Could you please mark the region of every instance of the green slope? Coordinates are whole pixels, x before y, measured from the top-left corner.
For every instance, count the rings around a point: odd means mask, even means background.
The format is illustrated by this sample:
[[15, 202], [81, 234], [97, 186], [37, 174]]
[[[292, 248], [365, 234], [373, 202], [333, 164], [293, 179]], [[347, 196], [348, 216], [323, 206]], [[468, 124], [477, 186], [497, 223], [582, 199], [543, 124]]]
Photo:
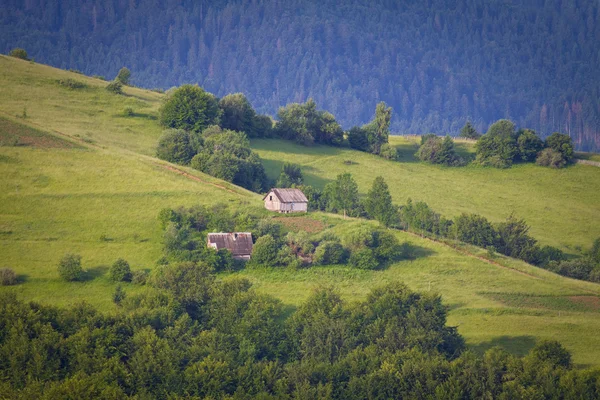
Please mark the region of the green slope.
[[[273, 179], [277, 176], [284, 162], [293, 162], [301, 165], [308, 184], [321, 188], [341, 172], [350, 172], [357, 181], [361, 193], [365, 195], [376, 176], [382, 175], [388, 183], [394, 202], [402, 204], [409, 198], [425, 201], [435, 210], [445, 216], [452, 218], [463, 212], [480, 214], [495, 222], [503, 220], [511, 213], [526, 220], [531, 227], [531, 232], [541, 243], [556, 246], [570, 253], [580, 253], [581, 248], [589, 248], [595, 238], [600, 236], [600, 168], [584, 165], [577, 165], [561, 170], [555, 170], [531, 164], [516, 165], [509, 169], [503, 170], [473, 166], [454, 168], [434, 166], [416, 162], [413, 156], [418, 146], [410, 139], [392, 136], [391, 143], [399, 147], [403, 162], [392, 162], [369, 154], [323, 146], [307, 148], [287, 141], [269, 140], [252, 140], [253, 147], [264, 160], [268, 175]], [[458, 145], [460, 151], [468, 157], [471, 145], [464, 142]]]
[[[115, 308], [110, 299], [116, 285], [108, 280], [106, 269], [119, 256], [127, 259], [134, 269], [152, 269], [161, 253], [161, 234], [156, 218], [160, 208], [203, 203], [227, 202], [235, 207], [260, 206], [260, 196], [183, 167], [196, 178], [185, 177], [151, 156], [160, 130], [154, 119], [162, 95], [127, 87], [128, 96], [111, 95], [103, 89], [105, 82], [31, 63], [0, 57], [0, 83], [5, 89], [0, 94], [0, 267], [11, 267], [21, 276], [22, 284], [0, 289], [17, 292], [22, 298], [58, 304], [67, 304], [84, 300], [109, 311]], [[383, 271], [360, 271], [339, 267], [317, 267], [299, 271], [243, 271], [234, 275], [248, 277], [260, 291], [280, 298], [291, 310], [306, 298], [313, 286], [334, 284], [347, 299], [361, 299], [375, 284], [403, 280], [413, 289], [440, 293], [450, 308], [449, 320], [477, 351], [499, 344], [520, 355], [542, 338], [557, 338], [571, 350], [578, 365], [600, 364], [600, 337], [594, 334], [600, 327], [600, 285], [563, 278], [515, 260], [499, 258], [497, 266], [469, 254], [485, 255], [484, 251], [470, 247], [458, 250], [399, 231], [399, 239], [411, 241], [418, 249], [418, 259], [398, 263]], [[424, 200], [449, 217], [460, 211], [472, 209], [498, 221], [514, 208], [533, 225], [533, 233], [544, 242], [574, 249], [578, 245], [588, 246], [597, 231], [598, 201], [593, 198], [600, 169], [581, 165], [558, 172], [525, 165], [504, 172], [471, 167], [453, 170], [417, 164], [412, 158], [412, 143], [396, 143], [404, 148], [405, 163], [392, 163], [353, 151], [320, 147], [307, 148], [280, 141], [255, 141], [253, 145], [264, 158], [269, 173], [274, 176], [284, 160], [302, 163], [309, 183], [321, 186], [342, 170], [354, 173], [364, 193], [374, 176], [382, 173], [391, 185], [396, 202], [404, 201], [407, 196]], [[58, 279], [56, 263], [65, 252], [81, 253], [88, 273], [85, 282], [65, 283]], [[56, 84], [57, 79], [72, 78], [89, 84], [86, 89], [70, 90]], [[564, 176], [577, 197], [564, 191], [553, 196], [556, 180]], [[342, 231], [356, 222], [343, 221], [334, 216], [317, 216], [336, 223], [330, 229]], [[560, 209], [560, 213], [539, 212], [533, 201]], [[133, 104], [142, 116], [123, 117], [121, 111]], [[129, 284], [124, 289], [129, 293], [150, 289]], [[37, 137], [39, 140], [16, 142], [13, 137]], [[18, 118], [26, 106], [27, 118]], [[358, 164], [344, 165], [343, 160], [352, 160]], [[497, 192], [503, 183], [510, 188]], [[470, 145], [464, 144], [465, 155]]]

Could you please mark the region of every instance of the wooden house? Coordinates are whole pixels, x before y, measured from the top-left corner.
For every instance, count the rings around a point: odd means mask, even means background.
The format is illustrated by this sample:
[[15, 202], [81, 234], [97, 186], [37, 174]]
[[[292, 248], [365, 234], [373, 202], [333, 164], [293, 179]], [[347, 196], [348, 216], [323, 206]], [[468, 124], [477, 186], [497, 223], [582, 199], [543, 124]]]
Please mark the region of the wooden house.
[[275, 188], [269, 191], [263, 199], [265, 206], [265, 208], [271, 211], [276, 211], [282, 213], [303, 212], [307, 212], [308, 206], [308, 200], [302, 191], [298, 189], [284, 188], [285, 189]]
[[226, 249], [230, 251], [235, 259], [246, 260], [246, 261], [250, 259], [252, 253], [253, 245], [252, 234], [248, 232], [235, 232], [233, 233], [209, 233], [207, 239], [207, 246], [217, 250]]

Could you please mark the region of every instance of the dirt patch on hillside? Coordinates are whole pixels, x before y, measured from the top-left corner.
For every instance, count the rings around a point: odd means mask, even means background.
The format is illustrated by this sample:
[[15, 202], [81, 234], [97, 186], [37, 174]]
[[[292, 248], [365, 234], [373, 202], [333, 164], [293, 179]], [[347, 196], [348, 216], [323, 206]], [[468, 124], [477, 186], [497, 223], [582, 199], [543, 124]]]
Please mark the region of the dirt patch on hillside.
[[327, 228], [327, 227], [323, 222], [309, 218], [305, 217], [278, 217], [273, 219], [282, 224], [292, 231], [305, 231], [309, 233], [314, 233], [319, 232]]
[[25, 125], [17, 123], [5, 118], [0, 117], [0, 146], [24, 147], [47, 148], [80, 148], [77, 144], [68, 141], [39, 130], [31, 128]]
[[572, 302], [576, 304], [580, 304], [592, 310], [599, 311], [600, 309], [600, 297], [592, 296], [570, 296], [569, 299]]

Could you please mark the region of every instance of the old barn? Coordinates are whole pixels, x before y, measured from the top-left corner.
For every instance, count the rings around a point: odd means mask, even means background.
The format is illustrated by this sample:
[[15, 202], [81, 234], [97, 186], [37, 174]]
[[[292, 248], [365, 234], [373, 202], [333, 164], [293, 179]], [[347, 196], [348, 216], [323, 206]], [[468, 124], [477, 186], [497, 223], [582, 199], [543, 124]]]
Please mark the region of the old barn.
[[252, 253], [253, 245], [252, 234], [248, 232], [235, 232], [233, 233], [209, 233], [207, 239], [207, 246], [217, 250], [226, 249], [230, 251], [235, 259], [246, 260], [246, 261], [250, 259]]
[[302, 191], [298, 189], [284, 188], [274, 188], [269, 191], [263, 199], [265, 206], [265, 208], [271, 211], [276, 211], [282, 213], [303, 212], [307, 212], [308, 204], [308, 200]]

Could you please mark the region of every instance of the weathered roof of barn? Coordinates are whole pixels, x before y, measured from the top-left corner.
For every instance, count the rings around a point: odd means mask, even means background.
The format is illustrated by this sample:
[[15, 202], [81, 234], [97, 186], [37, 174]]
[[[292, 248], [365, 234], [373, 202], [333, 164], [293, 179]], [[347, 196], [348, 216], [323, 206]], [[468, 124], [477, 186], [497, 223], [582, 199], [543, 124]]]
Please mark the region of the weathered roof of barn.
[[236, 232], [232, 233], [209, 233], [207, 239], [209, 246], [218, 249], [216, 250], [225, 249], [230, 250], [234, 257], [235, 256], [251, 255], [253, 244], [251, 233], [247, 232]]
[[308, 202], [308, 200], [302, 191], [298, 189], [292, 188], [272, 188], [263, 199], [264, 200], [271, 192], [278, 198], [281, 203], [297, 203]]

